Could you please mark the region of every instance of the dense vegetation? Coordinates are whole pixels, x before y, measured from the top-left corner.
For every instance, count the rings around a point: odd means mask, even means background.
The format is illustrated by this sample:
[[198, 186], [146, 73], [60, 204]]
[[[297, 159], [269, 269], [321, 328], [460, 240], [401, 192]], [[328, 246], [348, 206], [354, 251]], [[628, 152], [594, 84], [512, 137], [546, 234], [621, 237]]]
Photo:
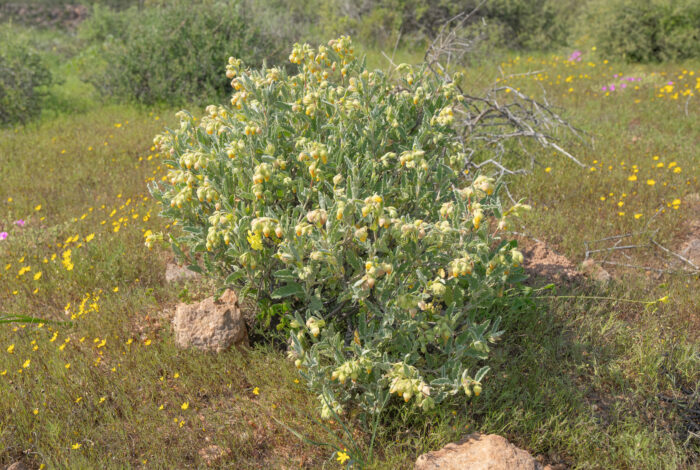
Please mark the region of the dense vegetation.
[[[238, 2], [205, 1], [195, 5], [188, 1], [171, 2], [167, 7], [142, 9], [132, 8], [119, 12], [96, 6], [91, 17], [80, 29], [81, 38], [89, 44], [93, 44], [95, 61], [86, 71], [86, 79], [105, 95], [150, 104], [167, 102], [180, 104], [200, 100], [204, 97], [222, 96], [227, 90], [229, 81], [222, 72], [222, 65], [232, 53], [250, 63], [261, 64], [265, 61], [276, 63], [281, 62], [281, 47], [273, 42], [269, 36], [253, 27]], [[198, 13], [192, 14], [193, 7]]]
[[[700, 6], [692, 0], [640, 2], [628, 0], [601, 1], [491, 0], [483, 4], [475, 0], [448, 2], [441, 0], [368, 0], [364, 2], [267, 0], [263, 2], [244, 0], [155, 1], [115, 0], [111, 2], [89, 2], [88, 19], [65, 34], [71, 46], [61, 51], [81, 69], [80, 78], [100, 94], [100, 100], [125, 100], [151, 105], [157, 103], [180, 104], [221, 99], [227, 91], [228, 81], [221, 72], [225, 60], [233, 54], [250, 64], [285, 66], [286, 45], [298, 41], [349, 34], [362, 39], [362, 44], [374, 48], [424, 49], [448, 19], [479, 6], [468, 23], [472, 37], [479, 37], [482, 51], [488, 45], [488, 53], [505, 48], [521, 50], [598, 47], [598, 54], [631, 62], [656, 62], [664, 60], [681, 60], [700, 56]], [[2, 43], [3, 78], [1, 95], [18, 97], [3, 107], [1, 124], [23, 121], [40, 114], [51, 80], [44, 65], [47, 44], [38, 45], [26, 35]], [[31, 4], [53, 6], [66, 2], [46, 0], [34, 0]], [[476, 50], [471, 59], [484, 56]], [[60, 101], [49, 96], [49, 103]]]
[[25, 122], [40, 115], [49, 85], [54, 81], [52, 74], [42, 57], [25, 44], [13, 37], [11, 29], [0, 28], [0, 126]]

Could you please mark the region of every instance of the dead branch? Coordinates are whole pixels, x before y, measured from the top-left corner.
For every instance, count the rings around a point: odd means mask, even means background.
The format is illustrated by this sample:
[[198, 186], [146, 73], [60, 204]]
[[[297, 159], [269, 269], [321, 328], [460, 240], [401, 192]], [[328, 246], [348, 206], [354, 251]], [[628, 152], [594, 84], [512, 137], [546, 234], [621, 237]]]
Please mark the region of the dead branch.
[[[562, 127], [581, 139], [582, 132], [566, 121], [546, 103], [539, 102], [511, 87], [494, 85], [482, 96], [469, 95], [454, 81], [450, 72], [451, 65], [461, 60], [475, 50], [487, 35], [483, 29], [477, 31], [466, 27], [469, 21], [486, 0], [470, 12], [464, 12], [446, 21], [441, 27], [437, 35], [426, 51], [423, 61], [431, 72], [446, 83], [453, 84], [463, 97], [462, 106], [454, 111], [462, 132], [462, 143], [466, 153], [465, 166], [480, 169], [487, 165], [495, 167], [500, 176], [527, 173], [526, 164], [519, 168], [511, 168], [503, 161], [507, 156], [510, 162], [528, 160], [532, 169], [537, 159], [523, 143], [528, 140], [535, 141], [540, 147], [549, 148], [566, 157], [580, 167], [586, 166], [559, 144], [551, 133]], [[522, 153], [516, 153], [510, 143], [516, 143]], [[535, 72], [518, 75], [529, 75]], [[480, 158], [480, 162], [473, 159]]]

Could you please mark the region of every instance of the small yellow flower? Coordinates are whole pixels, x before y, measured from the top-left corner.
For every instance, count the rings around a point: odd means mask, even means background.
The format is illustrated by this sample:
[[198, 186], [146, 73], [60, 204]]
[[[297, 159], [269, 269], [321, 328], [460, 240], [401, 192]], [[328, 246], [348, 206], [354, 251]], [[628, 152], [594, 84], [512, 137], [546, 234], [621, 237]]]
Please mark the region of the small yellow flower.
[[7, 352], [10, 354], [13, 354], [15, 346], [16, 345], [12, 344], [7, 348]]
[[336, 456], [337, 461], [341, 464], [343, 464], [348, 460], [350, 459], [349, 455], [346, 452], [340, 451], [338, 452], [337, 453], [337, 458]]
[[35, 208], [35, 211], [37, 211], [41, 210], [42, 207], [40, 203], [39, 206], [38, 204]]
[[40, 271], [38, 272], [34, 275], [34, 280], [39, 280], [41, 278], [42, 274], [42, 272]]
[[72, 449], [75, 450], [79, 449], [82, 445], [81, 443], [76, 443], [72, 445]]
[[23, 363], [22, 367], [24, 368], [28, 368], [30, 366], [31, 362], [31, 361], [32, 360], [28, 359]]
[[118, 292], [119, 288], [117, 287], [116, 286], [113, 290], [113, 292], [116, 292], [114, 293]]
[[634, 215], [634, 218], [637, 219], [641, 218], [644, 215], [640, 213], [638, 213]]
[[255, 395], [259, 395], [259, 387], [255, 387], [252, 392]]
[[633, 174], [634, 175], [632, 175], [628, 177], [628, 181], [637, 181], [637, 176]]
[[656, 184], [655, 180], [651, 179], [648, 179], [646, 183], [651, 186], [655, 185]]
[[262, 250], [263, 247], [262, 242], [261, 235], [259, 232], [253, 233], [253, 232], [249, 230], [248, 233], [247, 239], [252, 249], [257, 251]]
[[658, 298], [658, 302], [664, 303], [668, 303], [669, 299], [669, 296], [667, 295], [663, 297], [659, 299]]
[[184, 402], [181, 406], [182, 411], [183, 410], [187, 410], [189, 406], [189, 403], [188, 402]]
[[547, 173], [551, 172], [551, 167], [546, 167], [544, 171]]

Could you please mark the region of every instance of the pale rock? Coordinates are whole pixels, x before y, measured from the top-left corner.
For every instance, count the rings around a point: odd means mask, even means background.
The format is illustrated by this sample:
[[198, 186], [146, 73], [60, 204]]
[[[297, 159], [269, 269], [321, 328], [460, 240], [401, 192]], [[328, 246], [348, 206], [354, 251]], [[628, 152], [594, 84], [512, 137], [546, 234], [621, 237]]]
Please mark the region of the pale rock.
[[700, 239], [690, 239], [685, 245], [680, 254], [682, 256], [693, 263], [695, 266], [700, 267]]
[[230, 453], [230, 449], [223, 449], [220, 447], [215, 445], [211, 445], [207, 447], [199, 450], [198, 454], [201, 457], [205, 464], [210, 466], [216, 463], [223, 457]]
[[173, 320], [173, 324], [175, 340], [178, 346], [185, 348], [192, 347], [202, 350], [219, 352], [229, 348], [234, 345], [248, 346], [248, 337], [245, 322], [240, 310], [236, 294], [231, 290], [226, 290], [216, 302], [213, 296], [192, 305], [182, 304], [178, 305]]
[[29, 470], [29, 466], [28, 468], [23, 462], [19, 461], [16, 462], [6, 467], [6, 470]]
[[538, 462], [526, 451], [518, 448], [499, 435], [485, 435], [474, 432], [458, 443], [450, 443], [440, 450], [427, 453], [419, 456], [413, 470], [543, 470], [542, 465]]
[[608, 283], [612, 278], [608, 271], [603, 268], [592, 259], [587, 259], [582, 263], [581, 270], [585, 275], [598, 282], [603, 283]]

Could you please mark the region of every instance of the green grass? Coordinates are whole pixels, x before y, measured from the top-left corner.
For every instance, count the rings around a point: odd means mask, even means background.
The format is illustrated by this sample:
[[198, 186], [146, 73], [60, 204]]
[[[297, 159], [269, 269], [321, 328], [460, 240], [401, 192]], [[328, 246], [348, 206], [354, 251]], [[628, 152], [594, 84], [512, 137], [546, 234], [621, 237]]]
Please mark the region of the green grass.
[[[147, 193], [146, 180], [158, 180], [165, 170], [151, 147], [152, 137], [174, 121], [173, 110], [148, 111], [126, 106], [102, 106], [88, 97], [82, 106], [73, 100], [87, 91], [69, 69], [61, 89], [68, 111], [24, 128], [0, 131], [0, 230], [10, 234], [0, 245], [0, 314], [27, 314], [55, 321], [69, 320], [88, 293], [84, 314], [67, 323], [0, 325], [0, 435], [0, 466], [18, 460], [47, 468], [176, 468], [205, 466], [197, 451], [214, 444], [230, 451], [219, 465], [230, 468], [340, 468], [330, 450], [294, 438], [287, 425], [316, 441], [335, 442], [343, 436], [337, 423], [324, 430], [316, 421], [316, 399], [295, 382], [296, 373], [282, 351], [260, 344], [248, 351], [205, 354], [175, 349], [166, 314], [186, 292], [163, 281], [167, 252], [143, 247], [144, 231], [168, 230]], [[543, 297], [527, 301], [502, 314], [507, 334], [495, 350], [482, 396], [428, 424], [408, 415], [385, 416], [373, 469], [411, 469], [417, 455], [473, 432], [498, 433], [552, 463], [562, 462], [574, 468], [681, 469], [698, 465], [699, 441], [688, 433], [686, 406], [699, 406], [700, 361], [697, 339], [698, 278], [681, 275], [647, 276], [642, 270], [610, 268], [618, 279], [607, 287], [587, 282], [563, 283], [543, 295], [600, 296], [651, 301], [668, 294], [670, 301], [646, 306], [618, 301]], [[583, 261], [583, 241], [640, 230], [659, 206], [665, 209], [649, 226], [659, 243], [676, 250], [684, 239], [693, 209], [691, 194], [698, 191], [698, 95], [685, 115], [684, 99], [658, 98], [658, 87], [686, 70], [700, 75], [698, 64], [604, 67], [570, 66], [544, 55], [502, 63], [505, 74], [544, 69], [551, 78], [539, 83], [527, 76], [507, 82], [535, 95], [545, 89], [551, 102], [562, 106], [566, 117], [589, 134], [584, 144], [562, 133], [563, 142], [588, 166], [582, 169], [545, 151], [531, 175], [510, 182], [512, 191], [535, 207], [523, 229], [577, 262]], [[600, 88], [616, 73], [644, 75], [643, 88], [601, 97]], [[663, 267], [666, 260], [648, 249], [631, 250], [626, 263]], [[475, 87], [487, 86], [499, 63], [476, 65], [468, 78]], [[209, 281], [189, 282], [186, 296], [196, 301], [213, 293]], [[69, 271], [61, 260], [67, 248], [74, 267]], [[575, 70], [592, 78], [564, 81]], [[637, 182], [628, 181], [634, 164], [639, 170]], [[410, 61], [414, 54], [399, 52], [397, 61]], [[357, 431], [355, 437], [366, 443], [369, 437]], [[667, 170], [673, 160], [682, 171]], [[678, 209], [666, 205], [680, 198]]]

